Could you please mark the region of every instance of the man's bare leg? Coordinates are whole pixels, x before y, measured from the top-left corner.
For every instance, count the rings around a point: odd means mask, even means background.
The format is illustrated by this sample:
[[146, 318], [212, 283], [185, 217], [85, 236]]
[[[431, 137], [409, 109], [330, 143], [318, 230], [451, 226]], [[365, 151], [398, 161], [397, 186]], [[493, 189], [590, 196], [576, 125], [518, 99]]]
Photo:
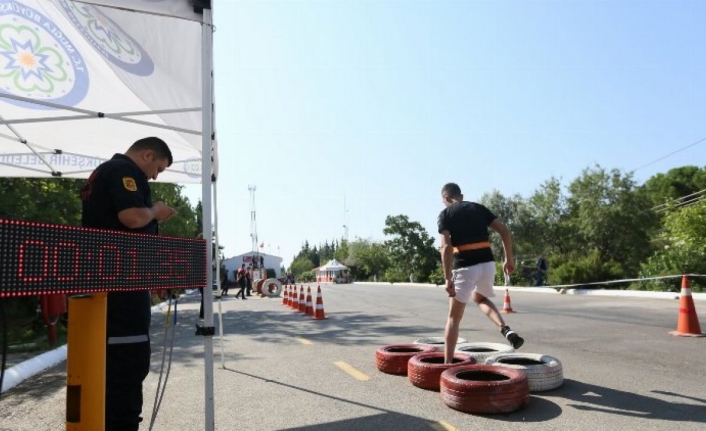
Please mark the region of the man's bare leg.
[[452, 363], [457, 341], [459, 334], [459, 328], [461, 320], [463, 316], [466, 304], [459, 301], [452, 297], [449, 300], [449, 312], [445, 330], [445, 363]]
[[472, 295], [472, 299], [478, 306], [485, 315], [494, 323], [501, 329], [505, 324], [505, 323], [494, 303], [484, 296], [473, 290]]
[[501, 329], [502, 335], [512, 344], [513, 348], [518, 349], [524, 344], [524, 339], [520, 336], [508, 326], [505, 324], [504, 320], [498, 311], [494, 303], [482, 295], [474, 291], [472, 294], [472, 298], [486, 316]]

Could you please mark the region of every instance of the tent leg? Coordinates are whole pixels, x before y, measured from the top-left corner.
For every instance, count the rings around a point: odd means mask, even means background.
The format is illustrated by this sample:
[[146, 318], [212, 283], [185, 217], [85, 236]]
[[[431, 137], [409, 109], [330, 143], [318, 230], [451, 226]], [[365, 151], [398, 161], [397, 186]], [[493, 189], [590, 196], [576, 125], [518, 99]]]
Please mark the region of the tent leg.
[[213, 333], [210, 329], [214, 328], [213, 309], [213, 274], [212, 267], [214, 257], [212, 251], [212, 167], [213, 125], [213, 67], [212, 53], [213, 47], [212, 9], [203, 9], [202, 36], [202, 181], [202, 203], [203, 237], [206, 242], [207, 251], [206, 256], [206, 285], [203, 290], [204, 294], [204, 327], [209, 328], [208, 335], [204, 335], [204, 375], [205, 431], [214, 431], [215, 427], [214, 394]]

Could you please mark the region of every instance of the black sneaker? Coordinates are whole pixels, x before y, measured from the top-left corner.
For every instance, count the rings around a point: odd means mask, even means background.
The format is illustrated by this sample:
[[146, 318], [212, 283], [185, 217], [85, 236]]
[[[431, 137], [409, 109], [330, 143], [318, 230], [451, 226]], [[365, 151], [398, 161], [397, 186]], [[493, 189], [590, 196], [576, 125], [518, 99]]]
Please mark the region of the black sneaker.
[[514, 349], [518, 349], [524, 344], [524, 339], [520, 336], [508, 326], [502, 326], [501, 331], [502, 335], [510, 342]]

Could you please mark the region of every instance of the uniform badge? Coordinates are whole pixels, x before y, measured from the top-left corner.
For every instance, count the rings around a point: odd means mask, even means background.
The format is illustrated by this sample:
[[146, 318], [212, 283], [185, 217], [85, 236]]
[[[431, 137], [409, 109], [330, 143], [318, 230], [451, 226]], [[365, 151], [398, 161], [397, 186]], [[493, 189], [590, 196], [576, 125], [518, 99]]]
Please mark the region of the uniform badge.
[[122, 180], [124, 186], [126, 190], [134, 192], [137, 191], [137, 187], [136, 183], [134, 179], [130, 177], [123, 177]]

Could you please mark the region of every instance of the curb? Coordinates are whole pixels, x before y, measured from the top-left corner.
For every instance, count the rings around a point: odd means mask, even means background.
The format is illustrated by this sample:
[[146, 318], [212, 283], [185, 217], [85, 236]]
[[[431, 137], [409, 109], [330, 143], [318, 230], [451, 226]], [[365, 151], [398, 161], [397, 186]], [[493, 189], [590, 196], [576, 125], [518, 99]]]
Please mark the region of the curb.
[[[552, 294], [583, 295], [604, 296], [627, 297], [638, 297], [652, 299], [680, 299], [681, 292], [665, 292], [628, 290], [590, 289], [562, 289], [558, 291], [552, 287], [533, 287], [511, 286], [494, 286], [494, 291], [498, 292], [502, 292], [506, 289], [512, 292], [522, 292]], [[383, 283], [385, 282], [369, 283], [361, 283], [362, 284], [396, 286], [435, 287], [440, 287], [440, 285], [415, 283]], [[693, 300], [706, 301], [706, 293], [691, 293]]]
[[52, 367], [65, 360], [67, 356], [67, 346], [63, 345], [55, 349], [44, 353], [24, 361], [6, 370], [4, 375], [3, 384], [0, 392], [4, 392], [16, 386], [23, 381]]

